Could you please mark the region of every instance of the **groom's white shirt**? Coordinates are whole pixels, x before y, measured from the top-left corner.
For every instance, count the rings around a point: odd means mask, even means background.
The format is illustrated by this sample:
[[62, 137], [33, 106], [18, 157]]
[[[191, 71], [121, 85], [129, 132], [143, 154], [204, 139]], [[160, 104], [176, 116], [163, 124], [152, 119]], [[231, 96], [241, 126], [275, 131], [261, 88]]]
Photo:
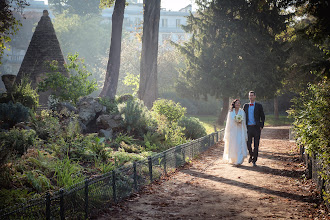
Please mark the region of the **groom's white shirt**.
[[252, 106], [249, 105], [248, 112], [248, 117], [249, 115], [248, 121], [248, 125], [256, 125], [255, 119], [254, 116], [255, 102], [254, 103], [250, 103], [248, 104], [252, 104], [254, 105]]

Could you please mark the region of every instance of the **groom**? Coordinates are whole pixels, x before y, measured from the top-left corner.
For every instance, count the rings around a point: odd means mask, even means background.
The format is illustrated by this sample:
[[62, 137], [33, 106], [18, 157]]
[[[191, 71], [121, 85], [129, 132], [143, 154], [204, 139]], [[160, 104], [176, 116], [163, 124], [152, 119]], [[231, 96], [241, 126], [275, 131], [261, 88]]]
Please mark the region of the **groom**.
[[[245, 112], [246, 116], [246, 120], [248, 136], [247, 146], [250, 156], [248, 163], [252, 162], [254, 167], [256, 166], [256, 160], [257, 162], [259, 143], [260, 139], [261, 131], [264, 127], [265, 117], [262, 105], [259, 103], [254, 102], [256, 98], [256, 94], [253, 90], [249, 92], [249, 97], [250, 103], [248, 103], [244, 104], [243, 108]], [[254, 148], [253, 151], [251, 145], [252, 143], [252, 137], [254, 140]]]

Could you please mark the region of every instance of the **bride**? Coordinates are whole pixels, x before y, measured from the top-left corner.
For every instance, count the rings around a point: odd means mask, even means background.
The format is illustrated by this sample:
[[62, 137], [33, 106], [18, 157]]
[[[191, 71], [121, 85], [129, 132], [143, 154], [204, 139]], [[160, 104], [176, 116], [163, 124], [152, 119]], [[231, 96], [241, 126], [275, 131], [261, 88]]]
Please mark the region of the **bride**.
[[228, 114], [226, 124], [224, 138], [225, 145], [224, 150], [223, 159], [228, 162], [235, 165], [239, 165], [243, 163], [244, 158], [247, 157], [247, 136], [246, 119], [245, 112], [240, 107], [240, 100], [236, 99], [232, 102], [230, 110]]

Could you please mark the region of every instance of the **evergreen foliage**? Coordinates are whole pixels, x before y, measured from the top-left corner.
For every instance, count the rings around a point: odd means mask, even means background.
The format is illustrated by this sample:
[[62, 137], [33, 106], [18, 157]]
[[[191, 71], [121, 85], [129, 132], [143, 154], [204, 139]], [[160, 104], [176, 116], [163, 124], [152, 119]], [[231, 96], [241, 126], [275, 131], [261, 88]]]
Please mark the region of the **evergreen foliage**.
[[186, 138], [193, 139], [197, 139], [206, 135], [207, 135], [205, 127], [202, 124], [198, 118], [192, 117], [183, 117], [179, 120], [178, 125], [184, 128], [185, 128], [184, 133]]
[[197, 2], [199, 9], [195, 15], [191, 14], [187, 20], [187, 25], [183, 27], [185, 31], [192, 34], [191, 39], [182, 45], [175, 44], [180, 51], [186, 56], [186, 67], [181, 69], [180, 77], [177, 87], [177, 91], [186, 96], [201, 97], [205, 97], [209, 94], [218, 98], [241, 96], [251, 89], [256, 91], [259, 97], [272, 97], [276, 91], [281, 85], [283, 75], [281, 66], [285, 57], [279, 43], [275, 41], [275, 35], [284, 29], [285, 16], [280, 15], [280, 9], [275, 1], [249, 1], [241, 0], [237, 1], [225, 0], [199, 0]]
[[13, 90], [11, 93], [5, 93], [1, 95], [0, 99], [0, 103], [7, 103], [11, 101], [11, 102], [16, 103], [20, 103], [30, 109], [35, 110], [39, 105], [39, 96], [36, 89], [32, 89], [31, 82], [27, 76], [24, 76], [21, 80], [18, 85], [14, 85]]
[[163, 115], [171, 122], [176, 122], [182, 117], [183, 117], [186, 112], [186, 108], [183, 107], [179, 104], [181, 103], [175, 103], [174, 101], [165, 99], [157, 99], [153, 104], [152, 110], [157, 113], [161, 115]]
[[141, 136], [145, 133], [150, 130], [150, 131], [155, 129], [156, 123], [152, 118], [152, 117], [146, 106], [143, 103], [143, 101], [136, 99], [132, 99], [134, 100], [128, 100], [127, 102], [119, 104], [118, 107], [119, 112], [123, 118], [122, 125], [129, 134], [135, 134]]
[[36, 139], [36, 132], [33, 130], [22, 130], [14, 128], [15, 129], [12, 129], [7, 132], [0, 132], [0, 145], [2, 150], [4, 151], [8, 151], [15, 152], [19, 155], [23, 155], [27, 150], [27, 149], [35, 145]]
[[7, 129], [12, 127], [16, 124], [20, 122], [25, 122], [28, 120], [29, 114], [29, 108], [26, 107], [19, 103], [14, 104], [14, 103], [10, 101], [9, 103], [0, 103], [0, 121], [2, 121], [1, 127]]

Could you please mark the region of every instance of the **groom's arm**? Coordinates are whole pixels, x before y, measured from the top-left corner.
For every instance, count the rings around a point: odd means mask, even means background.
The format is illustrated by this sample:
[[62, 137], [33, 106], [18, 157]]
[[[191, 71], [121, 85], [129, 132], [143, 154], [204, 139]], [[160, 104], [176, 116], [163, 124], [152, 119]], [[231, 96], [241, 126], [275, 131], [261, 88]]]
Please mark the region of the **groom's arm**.
[[260, 112], [261, 126], [261, 130], [264, 126], [265, 118], [265, 116], [262, 105], [260, 103]]

